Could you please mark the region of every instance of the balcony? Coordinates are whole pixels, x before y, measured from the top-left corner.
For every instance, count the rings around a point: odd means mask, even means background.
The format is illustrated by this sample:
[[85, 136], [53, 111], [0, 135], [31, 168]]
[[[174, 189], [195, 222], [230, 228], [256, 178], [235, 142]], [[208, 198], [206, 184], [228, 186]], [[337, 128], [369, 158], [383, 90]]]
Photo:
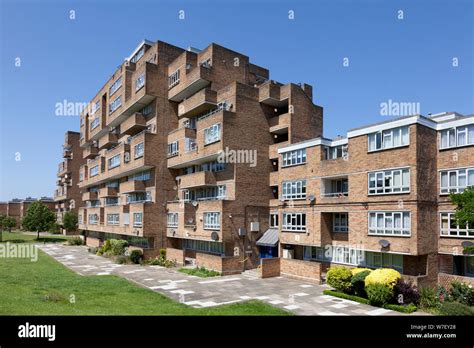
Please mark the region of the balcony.
[[259, 86], [259, 102], [273, 107], [280, 107], [285, 106], [288, 102], [288, 96], [283, 89], [286, 87], [270, 80]]
[[85, 201], [89, 201], [98, 200], [98, 192], [84, 192], [82, 195], [82, 200]]
[[98, 149], [100, 150], [104, 149], [108, 149], [114, 146], [118, 143], [118, 138], [116, 134], [111, 132], [108, 133], [99, 139], [98, 144]]
[[83, 158], [86, 159], [91, 159], [95, 158], [98, 154], [98, 148], [95, 146], [89, 146], [83, 150]]
[[56, 189], [54, 193], [54, 201], [62, 201], [67, 199], [67, 188], [61, 187], [60, 187]]
[[67, 159], [71, 159], [72, 157], [72, 149], [70, 148], [64, 148], [63, 151], [63, 158]]
[[180, 185], [179, 186], [181, 189], [197, 187], [216, 185], [216, 178], [214, 172], [205, 171], [184, 175], [179, 177], [180, 181]]
[[147, 127], [146, 124], [146, 118], [142, 114], [137, 112], [138, 113], [135, 113], [127, 119], [121, 124], [121, 135], [133, 135], [138, 133], [142, 131]]
[[118, 188], [112, 187], [104, 187], [100, 189], [98, 193], [98, 198], [115, 197], [117, 196], [118, 192]]
[[269, 159], [278, 159], [279, 155], [278, 154], [278, 149], [286, 146], [289, 145], [289, 141], [284, 141], [282, 142], [270, 145], [269, 148]]
[[290, 124], [291, 115], [290, 113], [286, 113], [278, 116], [275, 116], [269, 119], [269, 132], [273, 134], [279, 134], [288, 133], [288, 131]]
[[323, 178], [321, 180], [321, 197], [324, 198], [334, 199], [338, 200], [343, 199], [348, 197], [349, 190], [348, 179], [346, 175], [341, 177]]
[[146, 190], [145, 181], [132, 180], [128, 181], [120, 183], [120, 193], [143, 192], [147, 191]]
[[189, 118], [206, 112], [208, 111], [217, 105], [217, 92], [212, 90], [209, 88], [205, 88], [186, 99], [181, 102], [178, 107], [178, 117], [185, 117]]
[[70, 168], [69, 167], [69, 159], [66, 159], [58, 165], [58, 169], [57, 176], [60, 177], [61, 177], [71, 172]]
[[200, 65], [195, 67], [188, 70], [186, 67], [180, 67], [180, 79], [178, 83], [169, 89], [168, 94], [168, 99], [176, 102], [180, 102], [194, 94], [205, 87], [210, 84], [211, 78], [211, 68]]

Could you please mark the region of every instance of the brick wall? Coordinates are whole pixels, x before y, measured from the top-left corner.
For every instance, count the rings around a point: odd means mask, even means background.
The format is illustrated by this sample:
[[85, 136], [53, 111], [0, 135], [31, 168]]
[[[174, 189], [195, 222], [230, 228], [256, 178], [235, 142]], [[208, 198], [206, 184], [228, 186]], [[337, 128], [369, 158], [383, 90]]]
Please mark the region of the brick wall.
[[86, 245], [92, 247], [97, 247], [101, 246], [101, 242], [100, 239], [91, 237], [87, 237], [86, 241]]
[[222, 275], [238, 274], [242, 273], [243, 269], [243, 264], [238, 258], [234, 257], [222, 257], [218, 255], [214, 255], [196, 252], [196, 267], [204, 267], [208, 269], [214, 270], [222, 273]]
[[274, 277], [280, 276], [280, 258], [267, 258], [259, 260], [261, 261], [260, 265], [258, 269], [261, 278], [265, 278]]
[[292, 259], [285, 259], [281, 258], [280, 261], [280, 271], [282, 275], [284, 275], [320, 284], [321, 280], [322, 264], [318, 262], [305, 261]]
[[180, 265], [184, 265], [184, 258], [185, 260], [184, 250], [179, 249], [171, 248], [168, 247], [166, 250], [166, 258], [169, 260], [176, 260], [177, 264]]

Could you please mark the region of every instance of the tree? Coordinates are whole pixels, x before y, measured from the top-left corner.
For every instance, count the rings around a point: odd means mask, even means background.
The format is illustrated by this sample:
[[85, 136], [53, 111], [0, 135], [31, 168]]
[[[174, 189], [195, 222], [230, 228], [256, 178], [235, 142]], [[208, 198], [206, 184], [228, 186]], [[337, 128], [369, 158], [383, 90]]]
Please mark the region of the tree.
[[456, 212], [455, 210], [454, 218], [456, 222], [459, 226], [464, 227], [467, 225], [469, 225], [471, 229], [474, 224], [474, 187], [468, 187], [461, 193], [457, 194], [451, 193], [450, 197], [453, 204], [457, 205]]
[[67, 230], [75, 230], [77, 227], [78, 219], [77, 214], [73, 211], [69, 211], [65, 213], [63, 217], [63, 227]]
[[45, 205], [40, 201], [34, 201], [29, 207], [22, 222], [24, 227], [25, 228], [30, 231], [37, 231], [37, 238], [39, 239], [40, 232], [48, 230], [49, 226], [54, 222], [56, 218], [54, 213]]
[[3, 229], [8, 229], [9, 232], [11, 232], [11, 229], [16, 226], [16, 221], [14, 218], [3, 215], [0, 215], [0, 242], [4, 241], [3, 240], [3, 234], [2, 236]]

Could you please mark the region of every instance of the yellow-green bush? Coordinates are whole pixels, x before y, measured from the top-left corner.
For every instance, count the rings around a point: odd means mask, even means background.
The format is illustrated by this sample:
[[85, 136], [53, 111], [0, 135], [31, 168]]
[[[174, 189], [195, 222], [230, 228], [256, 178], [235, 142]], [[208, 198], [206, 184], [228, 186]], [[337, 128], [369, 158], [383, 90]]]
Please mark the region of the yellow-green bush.
[[344, 292], [349, 292], [351, 289], [351, 281], [352, 275], [351, 271], [347, 268], [341, 267], [330, 267], [326, 275], [326, 282], [331, 286], [337, 290]]
[[361, 272], [366, 271], [372, 272], [372, 270], [367, 268], [355, 268], [351, 269], [351, 271], [353, 276]]
[[365, 286], [371, 285], [378, 284], [386, 285], [388, 287], [392, 290], [393, 288], [401, 277], [400, 273], [394, 269], [384, 268], [380, 268], [382, 269], [377, 269], [371, 272], [365, 279]]

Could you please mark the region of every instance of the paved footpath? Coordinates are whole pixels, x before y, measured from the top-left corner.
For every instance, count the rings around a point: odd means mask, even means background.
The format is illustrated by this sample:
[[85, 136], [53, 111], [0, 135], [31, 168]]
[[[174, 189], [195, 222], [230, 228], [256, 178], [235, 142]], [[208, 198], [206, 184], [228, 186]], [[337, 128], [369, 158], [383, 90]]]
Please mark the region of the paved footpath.
[[86, 246], [69, 246], [58, 244], [38, 244], [39, 248], [52, 257], [80, 275], [117, 275], [171, 298], [196, 308], [202, 308], [239, 302], [254, 299], [265, 301], [277, 307], [292, 311], [299, 315], [404, 315], [399, 312], [378, 308], [352, 301], [337, 298], [323, 294], [323, 290], [330, 288], [325, 285], [317, 285], [285, 277], [279, 277], [263, 279], [257, 277], [256, 272], [248, 271], [242, 274], [218, 277], [202, 278], [181, 273], [176, 270], [158, 266], [124, 265], [115, 264], [106, 258], [89, 253]]

